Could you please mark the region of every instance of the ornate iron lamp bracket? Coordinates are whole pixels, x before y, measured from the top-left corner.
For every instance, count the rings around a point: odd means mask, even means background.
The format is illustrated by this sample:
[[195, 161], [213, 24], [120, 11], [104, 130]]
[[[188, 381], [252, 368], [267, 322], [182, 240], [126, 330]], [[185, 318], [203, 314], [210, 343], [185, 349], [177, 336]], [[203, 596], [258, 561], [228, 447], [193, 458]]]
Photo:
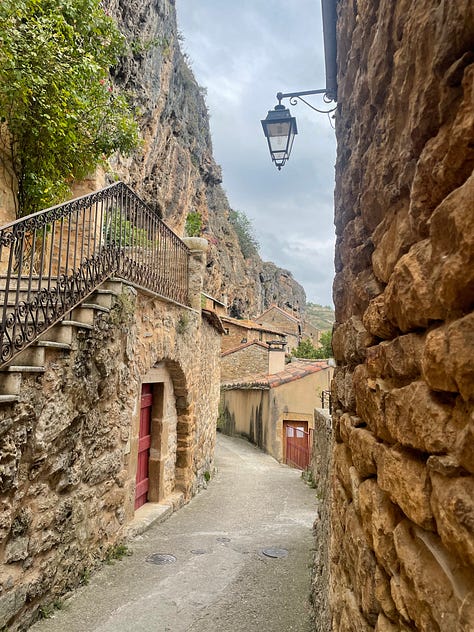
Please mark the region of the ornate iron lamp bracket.
[[314, 90], [286, 93], [278, 92], [276, 96], [280, 106], [283, 99], [289, 98], [291, 105], [297, 105], [298, 101], [299, 100], [316, 112], [324, 114], [329, 114], [335, 110], [337, 106], [334, 107], [328, 110], [324, 110], [317, 108], [302, 97], [320, 94], [322, 94], [325, 103], [329, 103], [334, 100], [333, 96], [328, 93], [327, 89], [317, 89], [319, 90]]

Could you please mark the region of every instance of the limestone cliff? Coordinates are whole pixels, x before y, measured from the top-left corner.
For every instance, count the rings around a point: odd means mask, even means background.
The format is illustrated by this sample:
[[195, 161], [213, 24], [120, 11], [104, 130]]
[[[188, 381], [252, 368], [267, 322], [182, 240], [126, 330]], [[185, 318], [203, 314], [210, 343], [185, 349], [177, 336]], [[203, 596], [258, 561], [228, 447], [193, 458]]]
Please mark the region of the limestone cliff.
[[115, 80], [119, 86], [132, 94], [140, 111], [140, 123], [144, 140], [142, 149], [132, 160], [116, 160], [115, 175], [129, 183], [163, 218], [179, 234], [183, 234], [187, 215], [192, 211], [200, 212], [203, 222], [203, 234], [210, 242], [205, 290], [217, 298], [227, 300], [234, 316], [254, 316], [274, 302], [282, 307], [304, 309], [305, 293], [289, 272], [279, 269], [271, 263], [263, 263], [259, 257], [244, 258], [234, 229], [229, 220], [229, 203], [221, 185], [221, 172], [213, 157], [207, 110], [202, 89], [198, 85], [180, 49], [174, 0], [107, 0], [104, 4], [128, 39], [129, 54], [115, 71]]

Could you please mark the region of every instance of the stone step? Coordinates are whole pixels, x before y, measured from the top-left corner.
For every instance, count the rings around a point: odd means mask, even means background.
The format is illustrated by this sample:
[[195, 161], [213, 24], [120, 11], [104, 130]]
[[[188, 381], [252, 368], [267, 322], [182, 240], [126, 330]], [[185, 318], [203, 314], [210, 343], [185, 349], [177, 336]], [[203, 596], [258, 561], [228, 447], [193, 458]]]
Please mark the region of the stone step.
[[83, 324], [93, 326], [95, 314], [96, 312], [109, 313], [110, 309], [102, 306], [91, 303], [83, 303], [71, 311], [71, 320], [77, 321]]
[[99, 288], [87, 299], [88, 302], [101, 307], [104, 307], [110, 310], [115, 302], [115, 297], [116, 295], [112, 290]]
[[17, 401], [18, 401], [18, 395], [0, 395], [0, 405], [4, 405], [9, 403], [13, 403]]

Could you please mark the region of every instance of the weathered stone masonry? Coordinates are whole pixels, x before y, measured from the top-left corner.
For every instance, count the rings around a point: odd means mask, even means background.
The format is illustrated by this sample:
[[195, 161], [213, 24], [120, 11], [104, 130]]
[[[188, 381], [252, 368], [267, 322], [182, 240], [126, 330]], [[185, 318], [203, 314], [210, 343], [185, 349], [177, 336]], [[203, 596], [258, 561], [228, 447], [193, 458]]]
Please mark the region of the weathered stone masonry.
[[21, 629], [34, 617], [39, 605], [51, 603], [55, 598], [78, 584], [114, 544], [122, 541], [134, 512], [135, 481], [141, 384], [148, 381], [162, 383], [163, 411], [157, 427], [162, 442], [152, 438], [150, 477], [155, 479], [150, 488], [151, 500], [166, 500], [171, 503], [186, 502], [196, 492], [212, 469], [219, 390], [220, 335], [197, 311], [168, 302], [124, 284], [110, 312], [95, 317], [93, 330], [78, 330], [74, 335], [70, 351], [47, 350], [44, 374], [24, 376], [19, 402], [2, 408], [0, 423], [0, 627], [7, 624], [11, 630]]
[[332, 629], [339, 632], [416, 630], [449, 632], [474, 630], [474, 58], [474, 4], [469, 0], [383, 0], [376, 2], [339, 0], [338, 5], [338, 85], [336, 192], [336, 254], [334, 350], [338, 365], [333, 385], [335, 443], [333, 447], [331, 576]]

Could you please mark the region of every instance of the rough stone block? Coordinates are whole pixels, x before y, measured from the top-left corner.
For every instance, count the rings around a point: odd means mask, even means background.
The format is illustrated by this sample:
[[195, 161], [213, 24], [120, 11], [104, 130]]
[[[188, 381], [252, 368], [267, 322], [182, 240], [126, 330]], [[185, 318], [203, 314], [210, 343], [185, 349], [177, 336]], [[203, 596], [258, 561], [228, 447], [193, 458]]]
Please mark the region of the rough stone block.
[[411, 620], [415, 622], [418, 628], [422, 630], [458, 630], [460, 600], [456, 596], [457, 588], [453, 580], [453, 576], [443, 554], [442, 547], [438, 538], [432, 534], [416, 528], [406, 520], [397, 525], [394, 531], [394, 540], [401, 567], [400, 584], [400, 591]]
[[348, 441], [351, 452], [352, 460], [359, 474], [363, 479], [376, 474], [377, 468], [375, 458], [375, 448], [377, 445], [377, 440], [373, 433], [366, 429], [362, 428], [353, 428]]
[[459, 462], [466, 470], [472, 474], [474, 474], [474, 410], [461, 410], [462, 418], [467, 422], [464, 428], [458, 435], [456, 445], [456, 456]]
[[355, 368], [353, 380], [356, 400], [356, 411], [358, 416], [367, 423], [368, 428], [377, 436], [386, 441], [394, 443], [394, 441], [387, 428], [385, 422], [385, 398], [389, 390], [389, 385], [382, 380], [371, 378], [368, 373], [366, 365], [360, 365]]
[[353, 372], [347, 367], [339, 367], [335, 370], [332, 385], [333, 401], [335, 406], [339, 402], [345, 410], [355, 410], [355, 398], [353, 382]]
[[399, 632], [400, 630], [398, 625], [391, 622], [385, 615], [381, 613], [379, 615], [375, 629], [375, 632]]
[[353, 316], [343, 323], [336, 326], [333, 333], [332, 342], [333, 350], [335, 359], [340, 363], [353, 366], [364, 361], [366, 354], [366, 348], [373, 343], [373, 338], [366, 330], [360, 318]]
[[432, 245], [430, 240], [424, 240], [411, 247], [408, 253], [403, 256], [396, 265], [386, 289], [385, 293], [387, 308], [387, 316], [394, 325], [403, 332], [408, 332], [415, 329], [428, 327], [430, 322], [443, 319], [445, 311], [435, 299], [432, 256]]
[[344, 444], [337, 444], [334, 446], [333, 459], [333, 469], [335, 474], [343, 486], [350, 499], [352, 496], [352, 486], [350, 476], [350, 471], [349, 471], [353, 464], [351, 458], [350, 448]]
[[438, 267], [436, 273], [433, 277], [434, 282], [432, 302], [441, 306], [443, 318], [452, 313], [465, 313], [473, 308], [474, 300], [474, 225], [471, 214], [465, 210], [471, 209], [474, 198], [474, 173], [465, 182], [446, 197], [433, 213], [430, 225], [430, 234], [433, 247], [433, 261]]
[[374, 581], [375, 587], [375, 596], [384, 614], [385, 615], [379, 614], [379, 621], [381, 616], [395, 622], [398, 618], [398, 614], [391, 594], [390, 585], [390, 578], [381, 567], [377, 565], [375, 571], [375, 577]]
[[369, 479], [361, 483], [359, 490], [359, 504], [364, 532], [374, 551], [378, 562], [389, 575], [398, 572], [398, 560], [393, 541], [393, 530], [403, 517], [398, 507], [392, 503], [388, 494], [382, 490], [374, 479]]
[[459, 392], [466, 401], [474, 396], [474, 365], [472, 357], [472, 349], [474, 349], [474, 312], [451, 323], [447, 326], [437, 328], [428, 334], [422, 364], [424, 378], [432, 389], [442, 391]]
[[453, 415], [453, 402], [444, 398], [430, 390], [426, 383], [422, 381], [415, 381], [405, 387], [394, 389], [385, 396], [385, 422], [390, 433], [401, 445], [429, 453], [443, 453], [453, 450], [455, 445], [459, 428]]
[[377, 458], [378, 482], [381, 488], [389, 494], [393, 502], [399, 505], [407, 517], [420, 526], [427, 529], [434, 529], [434, 524], [430, 501], [431, 486], [425, 462], [421, 458], [402, 448], [384, 448], [378, 450]]
[[376, 338], [384, 340], [389, 340], [395, 337], [398, 331], [396, 326], [389, 320], [387, 312], [387, 306], [385, 296], [383, 293], [372, 299], [366, 309], [363, 315], [363, 323], [367, 331]]
[[417, 379], [421, 372], [421, 363], [424, 341], [424, 336], [417, 334], [406, 334], [396, 338], [393, 341], [383, 342], [376, 346], [370, 347], [367, 351], [367, 364], [369, 375], [373, 377], [392, 378], [404, 381]]
[[447, 478], [436, 473], [431, 474], [432, 487], [431, 504], [439, 533], [444, 544], [449, 550], [457, 554], [461, 560], [465, 560], [474, 566], [474, 477], [470, 476], [454, 478]]

